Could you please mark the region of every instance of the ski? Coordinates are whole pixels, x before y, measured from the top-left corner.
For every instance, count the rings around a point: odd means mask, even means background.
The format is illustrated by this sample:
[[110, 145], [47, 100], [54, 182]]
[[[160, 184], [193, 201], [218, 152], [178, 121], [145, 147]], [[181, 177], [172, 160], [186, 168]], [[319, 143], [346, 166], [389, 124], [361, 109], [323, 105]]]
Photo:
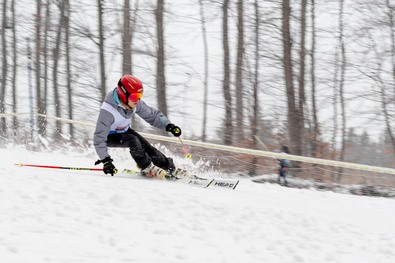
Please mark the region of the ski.
[[194, 178], [180, 178], [182, 179], [178, 179], [174, 180], [177, 181], [199, 187], [205, 188], [209, 187], [212, 182], [215, 179], [211, 179], [199, 178], [200, 179]]
[[191, 175], [194, 177], [190, 178], [186, 178], [183, 180], [190, 180], [190, 184], [194, 183], [194, 181], [192, 180], [203, 181], [207, 183], [207, 185], [206, 187], [216, 187], [230, 189], [235, 189], [239, 183], [239, 180], [235, 179], [214, 178], [206, 178], [195, 175]]
[[[239, 180], [235, 179], [212, 178], [205, 178], [200, 176], [194, 175], [191, 176], [193, 177], [185, 177], [179, 178], [172, 176], [167, 177], [166, 180], [185, 183], [188, 184], [204, 188], [209, 188], [207, 187], [214, 188], [212, 187], [227, 189], [235, 189], [239, 183]], [[134, 175], [140, 175], [140, 172], [132, 169], [125, 169], [124, 168], [123, 173]]]
[[123, 169], [122, 173], [126, 174], [137, 175], [135, 174], [140, 174], [140, 172], [136, 170], [130, 169]]
[[[170, 181], [180, 182], [193, 185], [196, 186], [205, 188], [209, 186], [212, 183], [213, 179], [208, 179], [195, 176], [191, 177], [186, 177], [180, 178], [173, 176], [169, 176], [164, 179]], [[141, 178], [145, 178], [149, 179], [149, 178], [143, 175], [141, 175], [139, 171], [132, 169], [123, 169], [122, 173], [136, 176], [140, 176]]]
[[239, 180], [235, 179], [231, 179], [215, 178], [211, 179], [200, 177], [196, 175], [193, 175], [194, 178], [190, 180], [193, 180], [204, 181], [208, 182], [207, 187], [214, 187], [230, 189], [235, 189], [237, 186], [239, 182]]
[[230, 189], [234, 190], [237, 186], [239, 184], [239, 180], [235, 179], [225, 179], [219, 178], [221, 179], [213, 179], [212, 184], [211, 182], [210, 186], [215, 187]]

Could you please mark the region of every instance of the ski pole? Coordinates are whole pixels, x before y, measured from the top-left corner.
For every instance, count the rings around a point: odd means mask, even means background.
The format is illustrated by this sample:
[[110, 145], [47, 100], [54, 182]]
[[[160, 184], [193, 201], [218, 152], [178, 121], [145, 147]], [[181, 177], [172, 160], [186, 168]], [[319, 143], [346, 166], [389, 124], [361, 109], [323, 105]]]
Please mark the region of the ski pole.
[[183, 142], [179, 136], [178, 138], [183, 148], [183, 150], [186, 155], [186, 159], [191, 159], [192, 157], [190, 153], [188, 153], [188, 151], [184, 144], [183, 143]]
[[56, 166], [44, 165], [26, 164], [21, 163], [17, 164], [14, 164], [21, 167], [31, 167], [42, 168], [59, 169], [76, 170], [94, 171], [103, 171], [103, 169], [101, 168], [93, 168], [75, 167], [70, 167]]

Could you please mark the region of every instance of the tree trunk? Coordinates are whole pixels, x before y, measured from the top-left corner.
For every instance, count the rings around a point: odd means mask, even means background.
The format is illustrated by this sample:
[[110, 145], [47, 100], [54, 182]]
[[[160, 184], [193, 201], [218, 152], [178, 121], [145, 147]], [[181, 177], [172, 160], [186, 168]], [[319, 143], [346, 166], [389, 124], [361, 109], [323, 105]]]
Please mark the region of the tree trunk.
[[393, 149], [395, 153], [395, 136], [392, 130], [391, 119], [391, 115], [389, 112], [388, 107], [388, 103], [387, 99], [388, 97], [386, 94], [385, 87], [384, 83], [380, 83], [383, 85], [380, 85], [381, 89], [381, 102], [384, 118], [386, 130], [387, 133]]
[[[254, 149], [257, 149], [258, 139], [258, 127], [259, 105], [258, 96], [259, 78], [260, 62], [259, 64], [260, 52], [259, 40], [260, 32], [260, 20], [259, 15], [260, 13], [259, 8], [259, 4], [258, 0], [255, 0], [254, 6], [255, 16], [254, 18], [255, 22], [255, 43], [254, 41], [255, 49], [255, 55], [254, 53], [255, 59], [254, 71], [253, 92], [253, 105], [252, 112], [253, 112], [251, 125], [252, 127], [252, 135], [253, 145]], [[250, 176], [253, 176], [257, 174], [257, 166], [256, 168], [257, 160], [257, 156], [253, 156], [251, 168], [249, 172]]]
[[316, 97], [316, 91], [315, 68], [315, 62], [316, 42], [316, 38], [315, 15], [315, 0], [311, 0], [311, 14], [312, 28], [311, 41], [312, 45], [311, 50], [311, 91], [312, 95], [311, 96], [312, 104], [313, 126], [313, 133], [311, 146], [312, 148], [312, 157], [318, 157], [318, 136], [320, 135], [320, 131], [318, 117]]
[[101, 100], [104, 100], [104, 98], [106, 94], [106, 83], [105, 64], [104, 45], [105, 43], [103, 27], [103, 5], [102, 0], [98, 0], [98, 20], [99, 40], [99, 56], [100, 62], [99, 60], [100, 66], [100, 81], [101, 79], [100, 86]]
[[[51, 20], [50, 16], [51, 12], [51, 0], [47, 0], [46, 7], [45, 23], [44, 38], [43, 55], [44, 65], [44, 86], [40, 101], [40, 105], [38, 108], [38, 113], [43, 114], [47, 114], [47, 96], [49, 88], [49, 76], [50, 72], [49, 57], [50, 52], [49, 49], [49, 33], [51, 29]], [[47, 121], [46, 117], [38, 117], [39, 129], [39, 134], [44, 137], [48, 136], [47, 135]]]
[[203, 111], [203, 115], [202, 134], [202, 141], [205, 142], [206, 140], [206, 130], [207, 122], [208, 92], [208, 86], [209, 60], [207, 36], [207, 34], [205, 16], [204, 9], [204, 5], [202, 0], [199, 0], [200, 13], [202, 30], [203, 39], [204, 53], [204, 79], [203, 83], [204, 87]]
[[[53, 70], [53, 85], [54, 93], [55, 109], [56, 117], [61, 117], [61, 106], [59, 90], [58, 81], [58, 67], [60, 59], [60, 51], [61, 45], [62, 31], [64, 20], [64, 4], [63, 0], [61, 2], [60, 9], [59, 22], [58, 22], [56, 38], [55, 42], [55, 46], [53, 50], [53, 63], [54, 61]], [[58, 141], [61, 139], [62, 129], [62, 123], [58, 120], [56, 120], [56, 128], [54, 136], [55, 140]]]
[[[45, 110], [43, 110], [43, 96], [41, 88], [41, 73], [42, 41], [41, 37], [42, 31], [42, 8], [43, 4], [42, 4], [41, 0], [36, 0], [36, 10], [35, 43], [35, 59], [34, 63], [35, 71], [35, 81], [36, 101], [37, 111], [41, 114], [45, 114]], [[43, 126], [44, 127], [45, 118], [38, 115], [37, 122], [38, 131], [41, 136], [44, 136]]]
[[244, 140], [244, 130], [243, 123], [244, 115], [243, 113], [244, 109], [244, 105], [243, 101], [244, 97], [243, 76], [244, 42], [244, 24], [243, 19], [244, 15], [243, 0], [238, 0], [237, 5], [238, 14], [237, 33], [237, 50], [236, 73], [236, 82], [235, 80], [236, 86], [236, 104], [235, 108], [236, 112], [236, 120], [237, 140], [240, 141]]
[[[17, 111], [17, 87], [16, 83], [17, 77], [17, 61], [18, 57], [17, 52], [17, 42], [16, 21], [15, 0], [12, 0], [11, 4], [12, 18], [12, 22], [13, 28], [12, 26], [13, 34], [12, 38], [13, 40], [12, 49], [13, 63], [12, 80], [11, 78], [12, 86], [12, 112], [15, 114]], [[18, 135], [18, 123], [17, 118], [15, 115], [13, 118], [13, 131], [14, 139], [16, 139]]]
[[344, 24], [343, 20], [344, 12], [344, 0], [340, 0], [339, 28], [340, 32], [339, 37], [339, 41], [341, 53], [340, 79], [339, 86], [339, 95], [341, 110], [341, 121], [342, 125], [341, 130], [342, 130], [341, 135], [341, 150], [340, 161], [344, 161], [345, 157], [346, 137], [347, 130], [346, 123], [346, 115], [345, 108], [346, 110], [345, 99], [344, 90], [345, 80], [346, 64], [347, 64], [345, 51], [344, 34]]
[[[7, 78], [8, 71], [7, 50], [7, 40], [6, 36], [7, 22], [7, 0], [3, 0], [2, 21], [1, 39], [2, 41], [2, 72], [1, 76], [0, 99], [0, 113], [4, 113], [5, 111], [5, 98]], [[4, 116], [0, 118], [0, 139], [4, 140], [6, 137], [7, 130], [6, 129], [6, 119]]]
[[[65, 10], [64, 23], [65, 41], [66, 61], [66, 81], [67, 89], [66, 87], [68, 101], [68, 105], [69, 119], [72, 120], [74, 119], [73, 103], [72, 88], [72, 77], [71, 68], [70, 39], [69, 41], [70, 35], [70, 28], [69, 24], [70, 14], [71, 7], [70, 6], [69, 0], [64, 0], [65, 4], [64, 6]], [[69, 123], [70, 140], [73, 142], [75, 138], [74, 131], [74, 123]]]
[[338, 96], [339, 98], [338, 91], [338, 74], [339, 54], [338, 47], [336, 47], [335, 52], [335, 59], [334, 64], [335, 70], [334, 68], [333, 83], [333, 99], [332, 103], [333, 107], [333, 132], [331, 140], [332, 144], [331, 149], [332, 147], [332, 150], [331, 159], [335, 160], [336, 158], [337, 146], [338, 126]]
[[229, 49], [228, 28], [228, 18], [229, 0], [224, 0], [222, 8], [223, 18], [222, 30], [223, 38], [223, 44], [224, 56], [223, 60], [224, 68], [223, 85], [223, 89], [225, 104], [225, 118], [224, 133], [223, 131], [224, 137], [224, 145], [232, 145], [233, 130], [232, 119], [233, 119], [232, 112], [232, 103], [230, 81], [230, 53]]
[[300, 61], [299, 84], [299, 103], [298, 110], [299, 114], [298, 118], [299, 120], [298, 124], [299, 126], [298, 128], [300, 133], [301, 147], [301, 155], [303, 155], [303, 149], [302, 145], [304, 145], [303, 140], [304, 142], [304, 117], [305, 115], [304, 110], [304, 106], [306, 101], [305, 94], [305, 81], [306, 47], [306, 12], [307, 0], [301, 0], [301, 23], [300, 21], [301, 38], [299, 56]]
[[[344, 0], [340, 0], [339, 5], [340, 5], [339, 16], [339, 39], [338, 37], [340, 52], [340, 62], [339, 60], [340, 66], [336, 62], [335, 67], [340, 67], [340, 71], [339, 88], [338, 93], [340, 105], [341, 125], [341, 134], [340, 141], [341, 139], [340, 152], [340, 156], [339, 161], [345, 161], [346, 141], [347, 128], [346, 125], [346, 113], [345, 111], [346, 107], [345, 102], [344, 87], [346, 67], [346, 60], [344, 38], [344, 24], [343, 20], [344, 12]], [[337, 171], [336, 181], [340, 183], [342, 175], [343, 171], [343, 168], [339, 168]], [[338, 118], [335, 114], [334, 118]]]
[[123, 57], [122, 70], [123, 74], [132, 74], [132, 64], [131, 43], [131, 27], [130, 23], [131, 19], [130, 14], [130, 0], [124, 0], [123, 17], [123, 28], [122, 33], [123, 39], [122, 37], [123, 51]]
[[283, 48], [283, 57], [284, 71], [286, 90], [287, 97], [288, 115], [288, 130], [290, 139], [291, 151], [297, 155], [301, 155], [301, 136], [299, 127], [302, 120], [300, 120], [300, 114], [296, 104], [295, 90], [293, 82], [293, 74], [292, 55], [291, 57], [292, 49], [292, 42], [290, 32], [290, 19], [291, 13], [290, 4], [289, 0], [283, 0], [282, 30]]
[[157, 98], [158, 108], [162, 111], [164, 115], [168, 115], [166, 99], [166, 90], [165, 67], [165, 55], [164, 32], [164, 23], [163, 19], [164, 11], [164, 0], [157, 0], [157, 7], [155, 13], [156, 17], [157, 43], [158, 44], [157, 49], [157, 76], [156, 80], [157, 94]]
[[[388, 22], [389, 27], [388, 28], [390, 31], [391, 52], [392, 70], [392, 75], [393, 95], [391, 100], [391, 96], [389, 96], [390, 100], [389, 98], [390, 106], [392, 103], [392, 107], [395, 111], [395, 34], [394, 30], [395, 25], [394, 16], [394, 9], [393, 5], [391, 5], [389, 0], [386, 0], [386, 5], [388, 9], [389, 23]], [[388, 114], [387, 103], [384, 99], [385, 97], [381, 101], [385, 102], [383, 106], [385, 118], [385, 124], [388, 135], [392, 145], [392, 149], [393, 149], [395, 153], [395, 137], [391, 123], [395, 122], [395, 117], [393, 113], [392, 115], [392, 119], [390, 114]], [[382, 93], [383, 94], [384, 93], [384, 89]]]

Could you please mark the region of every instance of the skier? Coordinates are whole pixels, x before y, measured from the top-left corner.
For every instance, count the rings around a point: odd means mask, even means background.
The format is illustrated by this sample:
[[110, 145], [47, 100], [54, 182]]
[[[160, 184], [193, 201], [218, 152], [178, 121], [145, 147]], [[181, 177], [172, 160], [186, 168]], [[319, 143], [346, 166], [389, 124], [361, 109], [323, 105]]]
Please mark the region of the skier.
[[[288, 183], [286, 178], [290, 165], [291, 167], [290, 162], [288, 159], [284, 158], [282, 159], [278, 159], [279, 167], [280, 165], [279, 170], [278, 183], [281, 184], [281, 178], [283, 179], [284, 183], [284, 185], [287, 185]], [[282, 146], [282, 154], [289, 154], [289, 150], [287, 146]]]
[[177, 173], [185, 173], [186, 170], [176, 169], [172, 159], [167, 157], [161, 152], [153, 146], [141, 135], [131, 128], [131, 118], [135, 113], [152, 126], [157, 128], [164, 129], [178, 138], [181, 134], [181, 129], [169, 121], [167, 117], [160, 111], [147, 105], [142, 99], [143, 93], [143, 84], [139, 79], [131, 75], [124, 75], [120, 79], [116, 88], [107, 94], [101, 107], [97, 121], [93, 141], [96, 151], [100, 159], [95, 162], [95, 165], [103, 163], [103, 172], [112, 176], [117, 173], [113, 160], [108, 152], [108, 147], [122, 147], [129, 148], [131, 156], [141, 170], [141, 173], [149, 177], [156, 177], [164, 179], [169, 173], [177, 176]]

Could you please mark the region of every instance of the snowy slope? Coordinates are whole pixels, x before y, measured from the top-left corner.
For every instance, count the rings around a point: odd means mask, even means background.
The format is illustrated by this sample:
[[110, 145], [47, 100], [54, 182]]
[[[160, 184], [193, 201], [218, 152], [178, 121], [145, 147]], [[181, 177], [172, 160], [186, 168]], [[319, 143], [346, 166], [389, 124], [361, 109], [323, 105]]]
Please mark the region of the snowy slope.
[[125, 175], [110, 177], [98, 172], [58, 170], [18, 167], [13, 164], [19, 162], [69, 166], [90, 166], [95, 160], [73, 152], [61, 153], [34, 153], [14, 147], [0, 150], [0, 262], [14, 263], [33, 262], [87, 262], [91, 263], [146, 262], [213, 262], [367, 262], [395, 262], [395, 199], [357, 196], [288, 188], [267, 184], [258, 184], [243, 179], [236, 190], [214, 189], [205, 189], [185, 184], [155, 180], [132, 179]]

